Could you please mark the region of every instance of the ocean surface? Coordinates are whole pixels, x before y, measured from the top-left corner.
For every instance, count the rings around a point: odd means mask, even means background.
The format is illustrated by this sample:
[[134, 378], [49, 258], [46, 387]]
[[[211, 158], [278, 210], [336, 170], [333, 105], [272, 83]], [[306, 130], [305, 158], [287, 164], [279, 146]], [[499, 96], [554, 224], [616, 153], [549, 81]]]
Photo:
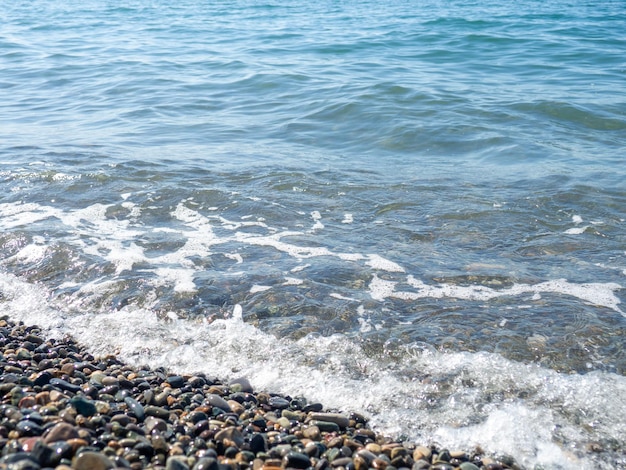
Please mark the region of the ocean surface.
[[96, 354], [116, 353], [132, 364], [162, 365], [180, 373], [202, 372], [225, 379], [247, 376], [255, 388], [323, 402], [328, 408], [366, 413], [375, 429], [390, 436], [457, 449], [482, 448], [512, 457], [529, 469], [613, 469], [626, 468], [626, 2], [622, 0], [415, 1], [387, 0], [250, 1], [8, 1], [0, 6], [0, 314], [45, 328], [52, 337], [70, 334]]

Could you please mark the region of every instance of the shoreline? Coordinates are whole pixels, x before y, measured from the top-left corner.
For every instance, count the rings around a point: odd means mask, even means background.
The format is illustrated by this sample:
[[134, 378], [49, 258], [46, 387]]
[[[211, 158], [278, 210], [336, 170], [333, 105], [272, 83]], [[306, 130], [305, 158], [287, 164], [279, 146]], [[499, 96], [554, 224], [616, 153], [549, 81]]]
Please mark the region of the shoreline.
[[116, 468], [186, 470], [278, 470], [287, 468], [325, 470], [400, 470], [434, 470], [521, 469], [511, 458], [497, 458], [479, 449], [470, 452], [392, 440], [371, 430], [365, 417], [358, 414], [325, 409], [322, 403], [310, 403], [304, 398], [256, 391], [245, 377], [228, 382], [202, 374], [176, 376], [163, 368], [133, 367], [125, 364], [114, 355], [96, 359], [72, 338], [48, 339], [37, 326], [28, 326], [3, 316], [0, 320], [0, 341], [3, 353], [0, 372], [0, 468], [35, 470], [42, 468], [93, 470]]

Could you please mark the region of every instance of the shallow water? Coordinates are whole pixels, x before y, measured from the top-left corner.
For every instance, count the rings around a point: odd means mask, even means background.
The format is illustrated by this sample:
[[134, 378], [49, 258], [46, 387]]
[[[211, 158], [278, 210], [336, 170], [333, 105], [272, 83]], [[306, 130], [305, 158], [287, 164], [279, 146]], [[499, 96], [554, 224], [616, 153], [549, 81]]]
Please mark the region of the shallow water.
[[452, 447], [480, 446], [512, 455], [529, 468], [618, 468], [623, 465], [626, 428], [625, 278], [626, 274], [625, 55], [623, 3], [463, 2], [330, 2], [273, 4], [240, 0], [216, 5], [138, 1], [124, 4], [13, 2], [1, 11], [0, 48], [0, 228], [0, 298], [5, 312], [17, 319], [46, 326], [52, 335], [71, 333], [97, 353], [117, 352], [130, 361], [231, 377], [246, 374], [255, 386], [323, 401], [328, 406], [365, 412], [381, 432]]

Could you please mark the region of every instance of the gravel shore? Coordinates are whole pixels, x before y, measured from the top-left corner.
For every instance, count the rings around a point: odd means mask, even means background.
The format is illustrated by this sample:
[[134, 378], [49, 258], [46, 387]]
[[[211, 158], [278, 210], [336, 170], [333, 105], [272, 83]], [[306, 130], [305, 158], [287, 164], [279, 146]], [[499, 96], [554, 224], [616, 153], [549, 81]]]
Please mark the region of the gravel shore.
[[0, 469], [33, 470], [45, 468], [91, 470], [118, 468], [184, 470], [278, 470], [287, 468], [325, 470], [367, 470], [426, 469], [435, 470], [520, 469], [512, 459], [489, 456], [478, 449], [471, 453], [406, 442], [397, 442], [375, 433], [368, 426], [366, 418], [358, 414], [325, 409], [321, 403], [310, 403], [304, 398], [255, 391], [245, 377], [227, 382], [201, 374], [179, 376], [162, 369], [137, 368], [126, 365], [114, 356], [95, 358], [69, 337], [61, 341], [44, 338], [39, 327], [17, 324], [6, 318], [0, 320], [0, 340], [3, 354], [0, 365]]

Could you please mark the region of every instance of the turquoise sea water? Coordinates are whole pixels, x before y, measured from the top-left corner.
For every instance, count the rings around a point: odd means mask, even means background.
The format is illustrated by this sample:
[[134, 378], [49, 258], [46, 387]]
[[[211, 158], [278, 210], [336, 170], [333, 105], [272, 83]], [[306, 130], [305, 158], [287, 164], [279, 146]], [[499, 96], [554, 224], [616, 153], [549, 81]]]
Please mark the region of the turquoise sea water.
[[413, 440], [469, 449], [477, 445], [511, 455], [528, 468], [619, 468], [626, 465], [626, 289], [626, 2], [452, 1], [184, 2], [62, 2], [44, 1], [2, 3], [0, 18], [0, 304], [11, 317], [47, 327], [52, 335], [71, 333], [97, 353], [117, 352], [128, 361], [231, 377], [246, 374], [257, 387], [297, 395], [368, 414], [379, 431]]

